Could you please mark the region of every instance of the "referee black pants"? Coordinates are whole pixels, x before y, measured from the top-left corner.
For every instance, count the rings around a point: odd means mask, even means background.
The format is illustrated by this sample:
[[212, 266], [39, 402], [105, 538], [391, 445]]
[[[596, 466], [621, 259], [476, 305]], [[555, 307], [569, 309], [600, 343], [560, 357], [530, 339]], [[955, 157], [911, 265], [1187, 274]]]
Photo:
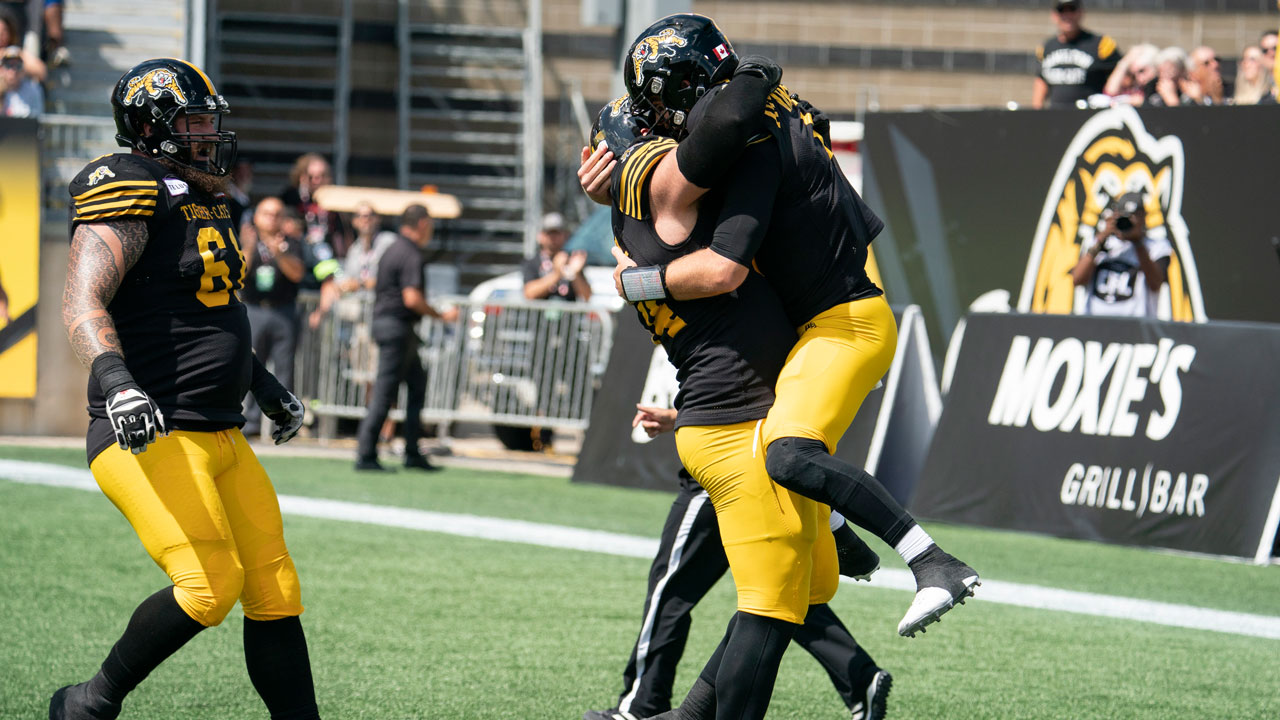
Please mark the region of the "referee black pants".
[[[680, 489], [665, 523], [658, 552], [651, 566], [641, 630], [624, 672], [624, 688], [619, 698], [618, 709], [644, 718], [669, 710], [676, 670], [685, 648], [691, 622], [690, 611], [729, 569], [714, 511], [706, 492], [682, 470], [680, 474]], [[863, 699], [865, 688], [878, 668], [871, 657], [861, 648], [827, 604], [811, 606], [804, 625], [797, 629], [794, 639], [822, 665], [847, 707]]]
[[419, 454], [418, 441], [421, 435], [421, 412], [425, 402], [427, 379], [419, 354], [420, 341], [412, 324], [389, 318], [374, 318], [372, 325], [372, 336], [379, 350], [377, 374], [365, 417], [361, 421], [358, 430], [357, 460], [376, 460], [378, 434], [396, 398], [401, 383], [406, 384], [407, 394], [403, 432], [406, 457]]

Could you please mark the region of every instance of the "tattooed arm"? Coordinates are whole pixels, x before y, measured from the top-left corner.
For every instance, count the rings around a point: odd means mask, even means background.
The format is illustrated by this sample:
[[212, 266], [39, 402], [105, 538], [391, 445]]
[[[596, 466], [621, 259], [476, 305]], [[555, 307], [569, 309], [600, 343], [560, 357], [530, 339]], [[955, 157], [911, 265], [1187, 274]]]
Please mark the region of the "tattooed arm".
[[62, 316], [71, 345], [77, 357], [84, 366], [90, 368], [97, 357], [108, 352], [123, 355], [114, 322], [106, 309], [120, 286], [124, 276], [138, 260], [146, 246], [148, 235], [147, 223], [137, 220], [121, 220], [99, 223], [81, 224], [76, 227], [72, 240], [67, 280], [63, 298]]

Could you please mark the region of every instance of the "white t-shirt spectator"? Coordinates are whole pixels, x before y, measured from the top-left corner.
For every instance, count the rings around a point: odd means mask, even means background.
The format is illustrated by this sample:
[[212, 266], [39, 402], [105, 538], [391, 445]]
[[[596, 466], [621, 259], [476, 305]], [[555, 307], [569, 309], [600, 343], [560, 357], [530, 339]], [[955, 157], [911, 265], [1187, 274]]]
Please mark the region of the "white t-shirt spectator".
[[16, 89], [10, 89], [4, 96], [4, 102], [1, 114], [8, 117], [24, 118], [29, 117], [38, 117], [43, 114], [43, 91], [40, 84], [28, 78], [23, 80]]
[[[1087, 297], [1084, 313], [1098, 316], [1157, 317], [1158, 291], [1151, 291], [1147, 285], [1132, 243], [1115, 237], [1110, 237], [1096, 257], [1096, 270], [1090, 283], [1086, 289]], [[1172, 248], [1167, 238], [1148, 236], [1145, 241], [1151, 260], [1156, 263], [1172, 255]]]

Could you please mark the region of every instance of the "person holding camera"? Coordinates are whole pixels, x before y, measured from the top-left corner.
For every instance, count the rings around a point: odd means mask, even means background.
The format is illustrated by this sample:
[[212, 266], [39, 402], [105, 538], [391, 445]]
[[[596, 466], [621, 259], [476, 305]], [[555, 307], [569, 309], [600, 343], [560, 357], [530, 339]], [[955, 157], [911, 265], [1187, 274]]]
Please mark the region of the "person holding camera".
[[1096, 315], [1156, 318], [1161, 286], [1166, 282], [1172, 248], [1167, 238], [1147, 234], [1147, 214], [1142, 193], [1133, 192], [1122, 195], [1112, 202], [1104, 216], [1104, 227], [1071, 272], [1075, 286], [1086, 287], [1085, 314]]

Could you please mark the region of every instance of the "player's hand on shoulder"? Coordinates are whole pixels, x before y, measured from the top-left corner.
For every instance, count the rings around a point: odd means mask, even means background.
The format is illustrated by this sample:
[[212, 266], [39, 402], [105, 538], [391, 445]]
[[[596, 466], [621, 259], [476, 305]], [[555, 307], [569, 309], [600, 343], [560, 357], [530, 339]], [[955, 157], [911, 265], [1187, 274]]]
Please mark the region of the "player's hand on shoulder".
[[613, 154], [605, 143], [601, 143], [593, 153], [588, 147], [583, 147], [581, 153], [581, 162], [578, 174], [580, 185], [587, 196], [595, 203], [607, 206], [611, 204], [610, 187], [613, 171], [617, 164]]
[[745, 75], [754, 75], [765, 80], [770, 87], [775, 87], [779, 84], [783, 74], [782, 68], [772, 59], [762, 55], [750, 55], [742, 58], [734, 72], [734, 76]]
[[152, 398], [134, 384], [120, 388], [106, 399], [106, 411], [117, 442], [120, 448], [130, 450], [134, 455], [144, 452], [149, 444], [168, 434], [163, 414]]

